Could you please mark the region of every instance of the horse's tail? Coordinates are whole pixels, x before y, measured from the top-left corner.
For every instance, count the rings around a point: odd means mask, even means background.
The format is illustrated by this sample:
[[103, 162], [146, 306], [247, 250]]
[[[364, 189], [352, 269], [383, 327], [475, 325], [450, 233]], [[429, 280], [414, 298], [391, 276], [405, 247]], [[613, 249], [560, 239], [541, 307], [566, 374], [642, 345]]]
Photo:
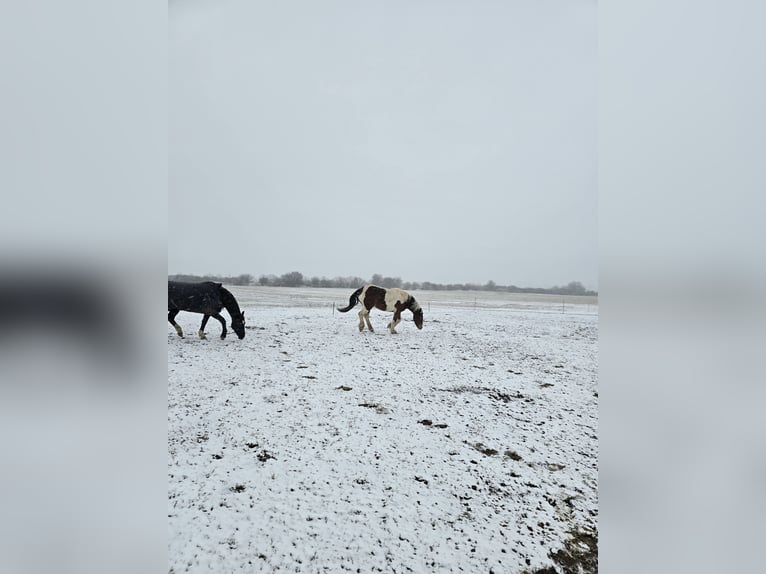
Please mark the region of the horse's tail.
[[337, 309], [338, 311], [344, 313], [350, 310], [359, 303], [359, 296], [364, 288], [361, 287], [352, 293], [349, 299], [349, 303], [346, 307]]

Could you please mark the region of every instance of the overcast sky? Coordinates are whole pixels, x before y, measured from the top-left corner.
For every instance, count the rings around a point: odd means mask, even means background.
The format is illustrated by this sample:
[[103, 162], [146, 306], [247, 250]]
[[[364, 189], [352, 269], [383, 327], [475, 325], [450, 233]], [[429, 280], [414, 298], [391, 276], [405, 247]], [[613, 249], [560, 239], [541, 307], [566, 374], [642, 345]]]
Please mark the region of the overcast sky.
[[397, 276], [407, 281], [496, 283], [546, 287], [578, 281], [597, 289], [597, 32], [595, 0], [317, 2], [214, 0], [171, 0], [169, 11], [169, 205], [168, 264], [170, 273], [271, 274], [299, 271], [306, 276]]

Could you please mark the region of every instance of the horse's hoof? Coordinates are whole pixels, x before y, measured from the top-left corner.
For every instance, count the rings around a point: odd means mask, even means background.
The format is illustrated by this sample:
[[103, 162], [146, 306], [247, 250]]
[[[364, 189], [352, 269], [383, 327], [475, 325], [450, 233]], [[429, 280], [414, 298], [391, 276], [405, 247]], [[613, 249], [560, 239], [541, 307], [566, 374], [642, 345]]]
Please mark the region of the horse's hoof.
[[204, 332], [198, 332], [200, 339], [206, 339], [206, 336]]

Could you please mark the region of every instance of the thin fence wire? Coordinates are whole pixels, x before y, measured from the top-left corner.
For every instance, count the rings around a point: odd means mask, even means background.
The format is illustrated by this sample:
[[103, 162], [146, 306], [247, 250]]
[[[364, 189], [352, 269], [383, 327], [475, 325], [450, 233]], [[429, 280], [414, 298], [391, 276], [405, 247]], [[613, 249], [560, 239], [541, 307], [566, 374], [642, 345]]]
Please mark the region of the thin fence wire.
[[[429, 313], [456, 308], [468, 308], [479, 312], [485, 310], [502, 310], [512, 312], [529, 312], [536, 313], [598, 316], [598, 297], [588, 297], [488, 292], [445, 291], [412, 291], [411, 293]], [[252, 308], [268, 308], [283, 307], [328, 309], [335, 316], [336, 306], [346, 305], [351, 291], [346, 289], [301, 287], [297, 288], [250, 286], [226, 286], [237, 298], [241, 307]]]

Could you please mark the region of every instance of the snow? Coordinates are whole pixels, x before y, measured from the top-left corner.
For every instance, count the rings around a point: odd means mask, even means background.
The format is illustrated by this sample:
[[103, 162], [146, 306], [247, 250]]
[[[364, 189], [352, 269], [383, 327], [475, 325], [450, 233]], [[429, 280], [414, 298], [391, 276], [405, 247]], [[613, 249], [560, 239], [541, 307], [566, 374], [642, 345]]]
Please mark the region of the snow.
[[563, 314], [561, 298], [539, 298], [505, 294], [412, 292], [425, 310], [425, 328], [418, 332], [408, 311], [394, 336], [384, 328], [392, 315], [375, 310], [370, 314], [376, 333], [357, 332], [358, 307], [343, 315], [332, 308], [347, 303], [351, 290], [230, 287], [246, 313], [247, 338], [219, 340], [220, 325], [209, 322], [206, 341], [195, 337], [202, 316], [183, 312], [176, 319], [187, 334], [182, 340], [168, 323], [169, 572], [517, 572], [555, 565], [551, 555], [565, 547], [573, 532], [597, 533], [598, 475], [597, 303], [568, 300]]

